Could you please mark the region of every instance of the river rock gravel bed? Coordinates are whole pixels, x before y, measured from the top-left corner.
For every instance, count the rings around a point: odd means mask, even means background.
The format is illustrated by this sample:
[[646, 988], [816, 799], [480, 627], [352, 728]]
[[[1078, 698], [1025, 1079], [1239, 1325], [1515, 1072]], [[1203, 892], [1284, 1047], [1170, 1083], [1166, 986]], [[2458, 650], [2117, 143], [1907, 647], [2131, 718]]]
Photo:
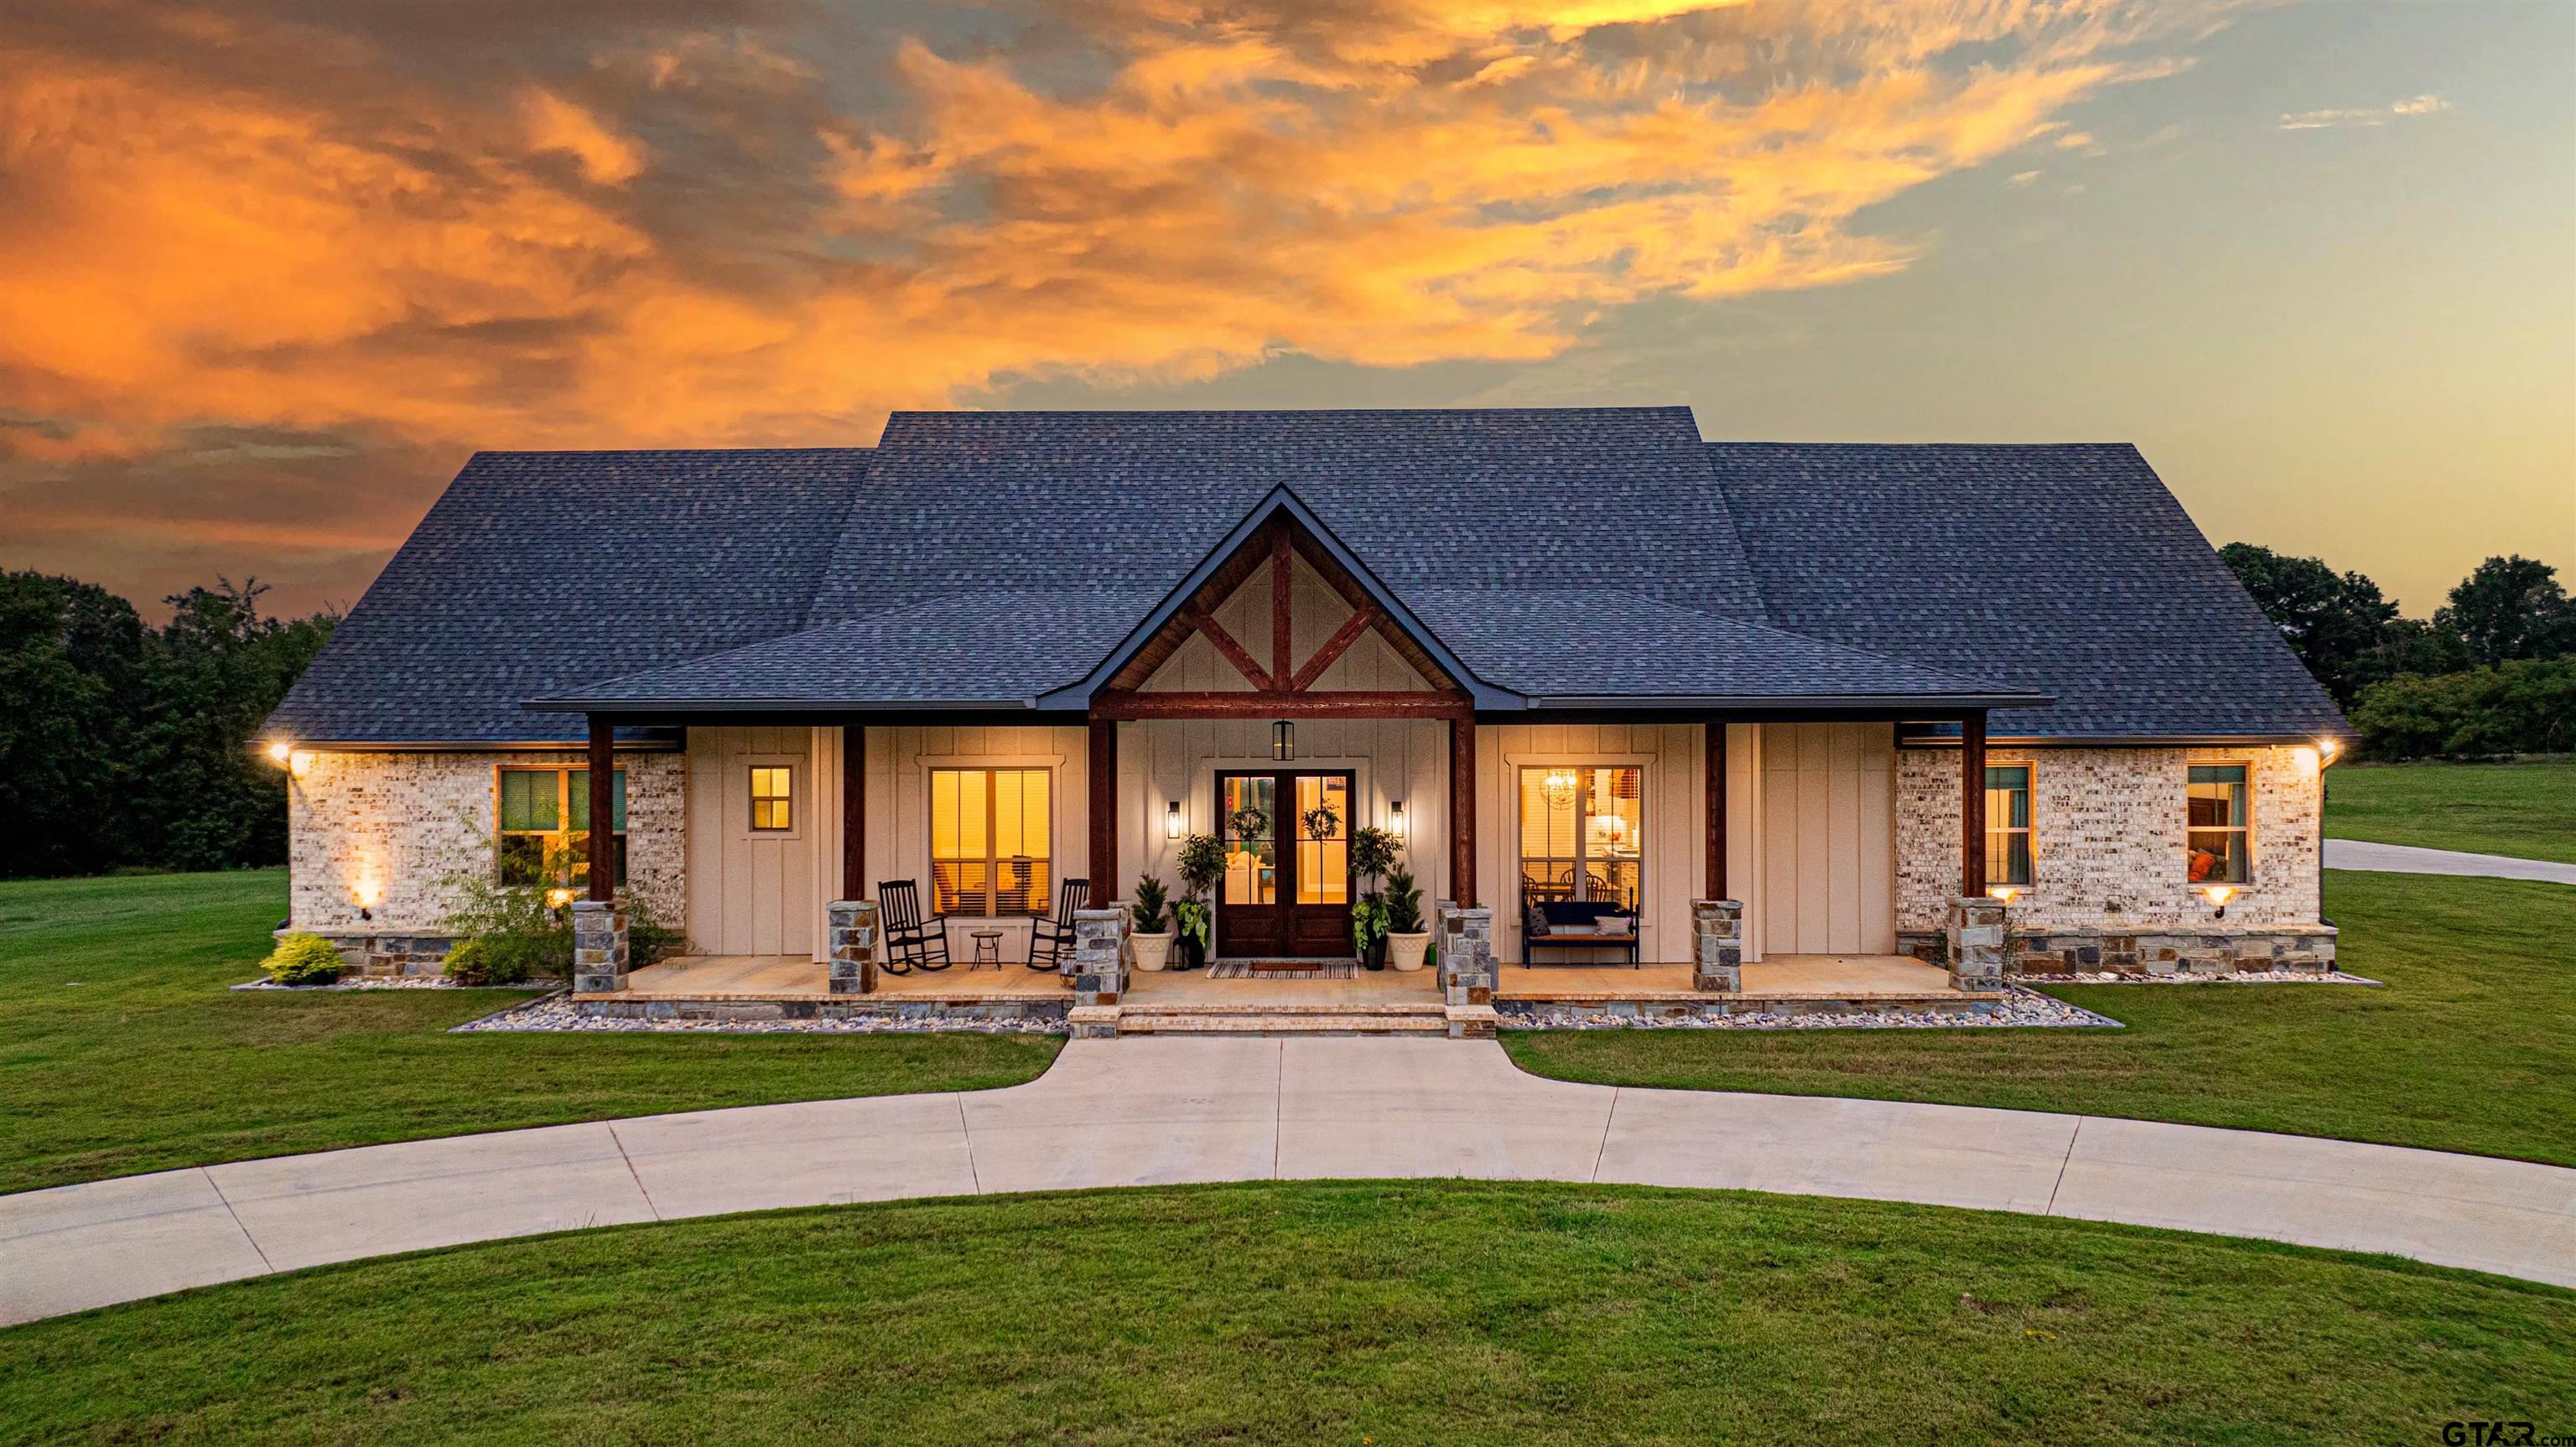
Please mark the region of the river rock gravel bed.
[[1983, 1013], [1896, 1009], [1836, 1014], [1752, 1012], [1726, 1015], [1706, 1014], [1665, 1017], [1596, 1013], [1576, 1014], [1569, 1010], [1506, 1002], [1496, 1006], [1503, 1027], [1563, 1030], [1624, 1029], [1713, 1030], [1924, 1029], [2066, 1027], [2123, 1028], [2118, 1021], [2017, 985], [2007, 987], [2005, 999]]
[[638, 1019], [584, 1015], [563, 999], [545, 999], [524, 1004], [454, 1027], [451, 1033], [482, 1032], [540, 1032], [750, 1034], [834, 1034], [845, 1035], [899, 1033], [1064, 1034], [1064, 1021], [1036, 1018], [998, 1020], [878, 1015], [836, 1019], [731, 1020]]

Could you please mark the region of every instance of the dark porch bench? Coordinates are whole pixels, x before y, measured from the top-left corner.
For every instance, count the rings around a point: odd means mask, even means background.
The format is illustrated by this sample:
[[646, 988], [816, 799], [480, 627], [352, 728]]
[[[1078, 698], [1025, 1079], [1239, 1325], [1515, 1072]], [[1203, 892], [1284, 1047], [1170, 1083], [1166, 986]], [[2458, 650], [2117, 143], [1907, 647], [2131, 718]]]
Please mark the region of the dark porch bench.
[[[1613, 901], [1548, 901], [1533, 904], [1524, 912], [1521, 965], [1531, 967], [1533, 949], [1625, 949], [1632, 969], [1641, 968], [1639, 932], [1634, 911]], [[1567, 926], [1595, 926], [1600, 919], [1613, 916], [1628, 917], [1632, 921], [1630, 930], [1623, 934], [1581, 933], [1562, 934], [1553, 932]], [[1530, 928], [1532, 911], [1548, 925], [1548, 933]]]

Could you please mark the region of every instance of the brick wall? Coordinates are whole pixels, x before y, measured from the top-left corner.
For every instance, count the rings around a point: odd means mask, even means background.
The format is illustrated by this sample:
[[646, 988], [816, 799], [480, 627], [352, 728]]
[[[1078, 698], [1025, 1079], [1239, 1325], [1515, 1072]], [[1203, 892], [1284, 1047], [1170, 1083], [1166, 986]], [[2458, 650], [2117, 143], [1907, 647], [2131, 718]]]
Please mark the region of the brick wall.
[[[295, 929], [335, 934], [437, 934], [451, 905], [446, 880], [459, 873], [490, 877], [494, 867], [496, 771], [503, 765], [586, 766], [581, 751], [489, 753], [315, 753], [307, 773], [289, 781], [290, 918]], [[676, 753], [621, 754], [619, 764], [627, 773], [629, 884], [660, 922], [675, 925], [685, 921], [685, 757]], [[380, 891], [372, 922], [361, 920], [355, 891], [363, 881]]]
[[[2033, 883], [2012, 902], [2009, 919], [2014, 930], [2136, 930], [2211, 925], [2213, 910], [2185, 877], [2185, 773], [2190, 763], [2250, 764], [2253, 806], [2250, 879], [2228, 906], [2224, 926], [2233, 930], [2318, 923], [2318, 843], [2321, 782], [2315, 754], [2307, 748], [1997, 748], [1990, 750], [1990, 763], [2031, 764]], [[1955, 749], [1900, 749], [1896, 758], [1897, 906], [1899, 931], [1939, 930], [1959, 877], [1959, 755]]]

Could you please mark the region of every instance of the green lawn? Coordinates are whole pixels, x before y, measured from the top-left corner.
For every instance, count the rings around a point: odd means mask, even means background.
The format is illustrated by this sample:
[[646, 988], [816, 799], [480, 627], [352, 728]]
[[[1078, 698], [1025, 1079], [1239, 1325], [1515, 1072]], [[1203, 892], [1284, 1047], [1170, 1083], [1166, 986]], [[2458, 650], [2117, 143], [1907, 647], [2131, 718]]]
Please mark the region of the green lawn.
[[2547, 1431], [2576, 1423], [2576, 1294], [2394, 1260], [2115, 1226], [1876, 1203], [1555, 1185], [1335, 1183], [1176, 1188], [804, 1211], [507, 1242], [240, 1283], [19, 1328], [0, 1338], [0, 1437], [78, 1442], [585, 1443], [842, 1442], [1293, 1443], [1916, 1442], [2438, 1442], [2445, 1421], [2528, 1419]]
[[2417, 763], [2398, 765], [2345, 764], [2328, 770], [2327, 836], [2336, 838], [2459, 850], [2576, 863], [2576, 759], [2562, 758], [2539, 762], [2487, 764]]
[[286, 904], [283, 872], [0, 883], [0, 1192], [179, 1166], [392, 1140], [719, 1106], [910, 1091], [984, 1088], [1022, 1082], [1044, 1071], [1059, 1046], [1053, 1037], [937, 1036], [447, 1035], [446, 1028], [525, 997], [517, 992], [472, 990], [308, 994], [230, 993], [224, 986], [252, 977]]
[[2340, 925], [2343, 968], [2388, 983], [2386, 990], [2331, 985], [2054, 987], [2047, 992], [2126, 1023], [2123, 1030], [1507, 1033], [1504, 1045], [1525, 1070], [1595, 1083], [1901, 1099], [2166, 1120], [2374, 1141], [2576, 1165], [2576, 890], [2555, 884], [2329, 871], [2325, 913]]

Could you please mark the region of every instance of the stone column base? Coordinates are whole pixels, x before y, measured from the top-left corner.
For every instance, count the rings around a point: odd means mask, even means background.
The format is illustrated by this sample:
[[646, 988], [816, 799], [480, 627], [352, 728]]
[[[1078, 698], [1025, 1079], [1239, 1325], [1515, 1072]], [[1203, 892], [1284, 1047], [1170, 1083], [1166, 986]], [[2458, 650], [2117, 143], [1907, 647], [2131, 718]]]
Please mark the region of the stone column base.
[[1742, 903], [1730, 900], [1694, 900], [1690, 902], [1693, 921], [1693, 961], [1692, 990], [1702, 992], [1740, 992], [1742, 988]]
[[1124, 993], [1126, 964], [1123, 948], [1124, 924], [1129, 914], [1122, 908], [1076, 910], [1074, 917], [1075, 939], [1071, 965], [1077, 1009], [1086, 1006], [1116, 1006]]
[[1955, 988], [1966, 991], [1999, 991], [2003, 985], [2003, 965], [2007, 927], [2005, 902], [1994, 898], [1961, 896], [1951, 900], [1945, 931], [1947, 965]]
[[627, 906], [623, 900], [607, 902], [579, 900], [572, 904], [574, 939], [573, 988], [575, 993], [607, 993], [628, 989], [630, 958]]
[[837, 900], [826, 905], [830, 929], [828, 972], [828, 992], [834, 995], [874, 993], [877, 987], [877, 948], [879, 940], [877, 905], [867, 900]]
[[1498, 968], [1492, 949], [1492, 911], [1484, 907], [1462, 908], [1452, 906], [1442, 909], [1439, 922], [1439, 970], [1446, 1005], [1454, 1010], [1463, 1006], [1492, 1006]]

